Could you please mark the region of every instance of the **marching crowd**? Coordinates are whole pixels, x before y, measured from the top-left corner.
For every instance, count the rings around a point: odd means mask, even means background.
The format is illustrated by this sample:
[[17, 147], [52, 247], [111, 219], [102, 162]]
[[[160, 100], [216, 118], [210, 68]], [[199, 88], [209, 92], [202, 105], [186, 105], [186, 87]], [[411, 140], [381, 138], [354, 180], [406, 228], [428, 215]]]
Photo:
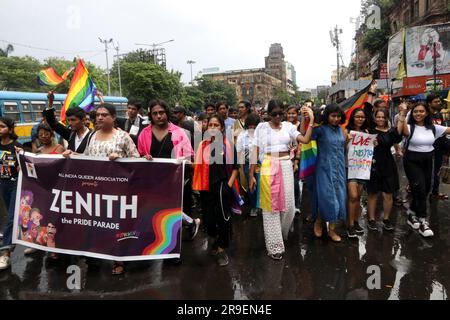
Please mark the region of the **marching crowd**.
[[[308, 189], [310, 208], [309, 218], [314, 224], [314, 235], [320, 239], [325, 232], [332, 242], [342, 242], [342, 236], [337, 227], [339, 221], [345, 222], [348, 238], [357, 238], [366, 231], [360, 226], [362, 197], [366, 192], [368, 213], [367, 229], [371, 231], [378, 231], [376, 211], [378, 196], [383, 195], [383, 227], [388, 233], [396, 228], [390, 217], [394, 201], [401, 201], [398, 168], [394, 155], [403, 156], [403, 166], [408, 180], [411, 199], [406, 222], [423, 237], [434, 237], [427, 218], [427, 202], [429, 197], [440, 200], [449, 199], [446, 195], [439, 192], [440, 171], [444, 157], [448, 156], [450, 128], [440, 112], [443, 104], [439, 96], [429, 95], [426, 102], [399, 104], [396, 118], [391, 118], [390, 109], [383, 100], [376, 100], [375, 92], [369, 92], [369, 99], [362, 108], [354, 109], [348, 120], [345, 113], [337, 103], [315, 109], [313, 101], [306, 101], [300, 106], [286, 106], [281, 102], [272, 99], [264, 111], [258, 111], [247, 101], [240, 101], [237, 110], [230, 108], [226, 102], [205, 105], [204, 113], [194, 116], [181, 107], [170, 108], [163, 100], [153, 100], [148, 107], [148, 124], [143, 116], [144, 112], [140, 103], [130, 100], [128, 104], [128, 119], [117, 118], [115, 106], [103, 103], [88, 115], [79, 107], [69, 108], [66, 113], [68, 127], [57, 121], [49, 94], [49, 107], [43, 112], [44, 120], [38, 126], [32, 144], [20, 145], [14, 132], [14, 120], [0, 117], [0, 149], [3, 153], [0, 185], [1, 195], [7, 210], [6, 224], [2, 236], [0, 270], [10, 268], [11, 260], [14, 212], [18, 174], [16, 151], [21, 149], [40, 154], [61, 154], [67, 158], [79, 154], [95, 157], [107, 157], [112, 161], [122, 158], [144, 158], [148, 161], [161, 158], [183, 159], [188, 161], [185, 176], [183, 204], [183, 222], [189, 238], [193, 239], [202, 223], [211, 241], [210, 252], [220, 266], [227, 266], [230, 259], [227, 252], [231, 239], [233, 214], [242, 214], [243, 208], [252, 218], [262, 214], [266, 249], [269, 257], [281, 261], [285, 252], [285, 242], [292, 231], [295, 215], [300, 213], [302, 190]], [[377, 134], [370, 180], [348, 179], [347, 145], [355, 132]], [[117, 275], [125, 272], [124, 263], [114, 262], [112, 273]], [[193, 212], [194, 203], [201, 208], [199, 217]], [[58, 259], [58, 255], [52, 253], [51, 259]], [[34, 251], [27, 248], [26, 255]], [[60, 140], [55, 139], [55, 132]]]

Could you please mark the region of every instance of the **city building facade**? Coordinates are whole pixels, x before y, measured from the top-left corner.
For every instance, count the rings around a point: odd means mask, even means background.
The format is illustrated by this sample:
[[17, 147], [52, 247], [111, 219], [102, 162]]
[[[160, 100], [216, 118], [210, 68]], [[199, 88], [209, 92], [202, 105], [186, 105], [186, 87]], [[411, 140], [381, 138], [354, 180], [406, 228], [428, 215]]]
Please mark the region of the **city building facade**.
[[205, 76], [215, 81], [221, 81], [234, 87], [239, 100], [248, 100], [257, 107], [261, 106], [265, 107], [273, 97], [276, 90], [285, 90], [294, 95], [297, 84], [295, 67], [290, 63], [285, 61], [284, 51], [280, 43], [270, 45], [269, 54], [265, 59], [265, 68], [249, 69], [236, 70], [220, 72], [213, 68], [207, 69], [198, 76]]

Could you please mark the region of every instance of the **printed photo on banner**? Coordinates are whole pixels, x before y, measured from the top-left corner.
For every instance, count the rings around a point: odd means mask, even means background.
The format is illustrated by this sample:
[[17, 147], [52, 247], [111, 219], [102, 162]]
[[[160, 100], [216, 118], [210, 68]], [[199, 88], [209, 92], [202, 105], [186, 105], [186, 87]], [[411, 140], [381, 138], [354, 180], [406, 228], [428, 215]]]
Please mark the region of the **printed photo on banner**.
[[36, 172], [36, 171], [35, 167], [33, 163], [26, 162], [26, 166], [28, 177], [38, 179]]

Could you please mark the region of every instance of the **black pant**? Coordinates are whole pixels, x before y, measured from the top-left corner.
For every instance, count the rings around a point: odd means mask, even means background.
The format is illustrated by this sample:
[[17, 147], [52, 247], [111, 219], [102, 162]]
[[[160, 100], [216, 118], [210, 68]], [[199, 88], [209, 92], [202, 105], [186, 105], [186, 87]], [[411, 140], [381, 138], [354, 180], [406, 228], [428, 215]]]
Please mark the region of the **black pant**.
[[184, 189], [183, 194], [183, 212], [190, 217], [193, 218], [192, 211], [192, 183], [190, 179], [185, 181]]
[[183, 212], [187, 215], [192, 218], [194, 218], [192, 212], [192, 171], [190, 166], [186, 166], [185, 169], [184, 189], [183, 192]]
[[431, 188], [433, 173], [433, 152], [427, 153], [415, 152], [407, 151], [404, 157], [404, 169], [410, 184], [412, 195], [412, 201], [410, 207], [411, 210], [415, 212], [418, 218], [426, 218], [427, 214], [427, 201]]
[[295, 207], [296, 209], [300, 209], [300, 189], [298, 173], [295, 173], [294, 178], [294, 189]]
[[432, 192], [434, 194], [439, 194], [440, 177], [439, 174], [443, 163], [443, 159], [444, 153], [441, 151], [436, 150], [434, 154], [434, 176]]
[[201, 192], [202, 213], [207, 229], [208, 236], [218, 239], [214, 245], [214, 249], [220, 248], [225, 249], [229, 247], [231, 227], [231, 191], [226, 182], [220, 182], [211, 186], [209, 191], [205, 192]]

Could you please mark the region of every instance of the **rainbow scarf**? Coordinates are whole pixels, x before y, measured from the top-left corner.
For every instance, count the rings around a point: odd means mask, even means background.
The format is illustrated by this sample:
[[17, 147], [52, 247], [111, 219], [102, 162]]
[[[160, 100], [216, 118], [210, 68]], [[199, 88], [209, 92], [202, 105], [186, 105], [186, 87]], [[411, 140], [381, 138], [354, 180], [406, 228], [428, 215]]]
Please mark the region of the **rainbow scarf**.
[[265, 155], [261, 168], [258, 186], [257, 201], [257, 207], [261, 209], [265, 212], [270, 212], [277, 213], [286, 212], [286, 203], [284, 185], [282, 168], [280, 159], [269, 155]]
[[79, 107], [83, 109], [87, 112], [90, 112], [94, 107], [94, 102], [97, 89], [87, 69], [86, 68], [82, 59], [79, 59], [70, 87], [70, 88], [63, 106], [61, 110], [61, 114], [60, 118], [63, 123], [66, 119], [66, 113], [69, 108], [74, 107]]
[[[209, 181], [209, 174], [211, 151], [211, 141], [205, 140], [200, 143], [195, 159], [193, 182], [193, 191], [209, 191], [210, 184]], [[226, 164], [226, 169], [228, 177], [231, 177], [233, 169], [232, 165], [234, 161], [233, 154], [233, 150], [227, 138], [224, 139], [223, 149], [225, 154]], [[239, 185], [237, 179], [236, 179], [233, 185], [232, 191], [233, 189], [234, 200], [232, 204], [232, 211], [237, 214], [242, 214], [241, 206], [245, 203], [239, 193]]]
[[69, 75], [74, 69], [74, 68], [69, 69], [61, 76], [60, 77], [52, 67], [46, 69], [39, 72], [37, 79], [39, 85], [44, 86], [50, 86], [55, 87], [59, 85], [65, 81]]

